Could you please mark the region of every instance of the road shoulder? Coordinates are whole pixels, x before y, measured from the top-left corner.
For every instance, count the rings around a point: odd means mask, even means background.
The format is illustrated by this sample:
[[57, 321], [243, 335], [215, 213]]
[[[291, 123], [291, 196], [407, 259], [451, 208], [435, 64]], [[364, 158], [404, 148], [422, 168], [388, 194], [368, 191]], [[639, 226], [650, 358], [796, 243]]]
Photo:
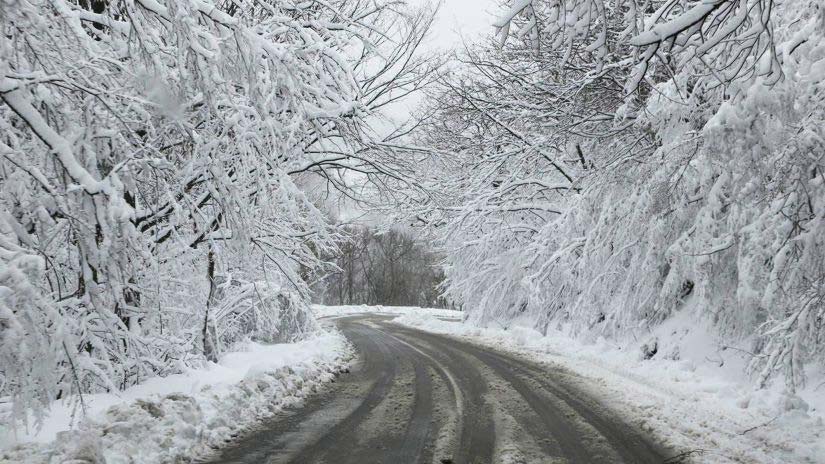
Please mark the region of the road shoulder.
[[219, 363], [161, 378], [156, 377], [116, 395], [102, 394], [84, 396], [86, 415], [82, 417], [81, 405], [54, 402], [41, 430], [16, 430], [8, 430], [0, 454], [0, 463], [95, 462], [188, 462], [200, 456], [205, 456], [268, 417], [287, 407], [298, 404], [347, 367], [353, 358], [352, 348], [342, 334], [332, 330], [319, 333], [309, 339], [296, 343], [273, 345], [250, 343], [238, 351], [223, 354]]

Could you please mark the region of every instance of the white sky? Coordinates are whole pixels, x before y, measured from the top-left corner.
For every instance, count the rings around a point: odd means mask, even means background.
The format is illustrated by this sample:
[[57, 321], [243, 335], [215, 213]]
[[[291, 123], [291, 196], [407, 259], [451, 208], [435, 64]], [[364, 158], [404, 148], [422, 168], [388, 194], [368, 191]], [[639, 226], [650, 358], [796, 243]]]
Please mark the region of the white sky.
[[[446, 49], [461, 46], [463, 35], [467, 42], [481, 34], [488, 34], [493, 32], [492, 22], [497, 16], [497, 12], [500, 8], [498, 0], [442, 0], [442, 5], [432, 31], [428, 46], [434, 49]], [[425, 4], [428, 0], [410, 0], [409, 4]]]
[[[429, 36], [424, 45], [426, 51], [450, 50], [456, 48], [462, 48], [464, 42], [470, 43], [481, 35], [494, 33], [493, 22], [500, 12], [500, 0], [442, 0], [442, 4], [431, 30]], [[407, 121], [411, 112], [420, 102], [420, 95], [412, 95], [402, 100], [387, 106], [382, 113], [393, 121], [378, 120], [374, 119], [372, 123], [374, 128], [380, 133], [385, 131], [389, 132], [392, 128]], [[352, 220], [358, 222], [372, 222], [369, 217], [364, 217], [362, 212], [358, 208], [343, 202], [334, 206], [330, 205], [337, 213], [342, 220]], [[436, 2], [439, 0], [408, 0], [409, 5], [422, 5]]]
[[[500, 0], [442, 0], [442, 4], [428, 37], [423, 45], [423, 52], [434, 51], [446, 51], [457, 48], [462, 48], [465, 42], [469, 44], [481, 36], [494, 33], [493, 22], [500, 12]], [[409, 118], [411, 111], [420, 103], [420, 95], [414, 94], [385, 108], [383, 113], [394, 121], [390, 126], [402, 124]], [[408, 0], [408, 4], [415, 6], [435, 3], [439, 0]]]

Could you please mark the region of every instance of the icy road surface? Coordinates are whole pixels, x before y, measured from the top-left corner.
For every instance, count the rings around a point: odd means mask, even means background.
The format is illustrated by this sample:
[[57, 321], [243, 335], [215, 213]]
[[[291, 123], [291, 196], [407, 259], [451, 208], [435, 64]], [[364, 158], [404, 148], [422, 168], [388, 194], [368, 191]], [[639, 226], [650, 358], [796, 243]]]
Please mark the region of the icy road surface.
[[359, 463], [456, 463], [620, 463], [637, 464], [665, 462], [667, 454], [640, 433], [573, 388], [564, 380], [570, 373], [550, 371], [545, 367], [513, 355], [487, 350], [469, 343], [392, 324], [386, 316], [356, 316], [339, 319], [337, 324], [359, 351], [360, 359], [349, 374], [344, 374], [327, 389], [306, 401], [304, 407], [282, 413], [223, 450], [214, 463], [325, 463], [336, 464]]

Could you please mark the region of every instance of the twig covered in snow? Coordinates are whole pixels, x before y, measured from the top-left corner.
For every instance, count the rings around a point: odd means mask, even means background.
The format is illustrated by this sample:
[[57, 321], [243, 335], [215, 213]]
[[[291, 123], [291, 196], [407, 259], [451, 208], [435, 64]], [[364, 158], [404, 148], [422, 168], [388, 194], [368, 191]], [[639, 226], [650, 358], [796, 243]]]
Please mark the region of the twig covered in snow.
[[616, 0], [506, 1], [502, 19], [495, 24], [501, 37], [474, 44], [456, 55], [454, 66], [440, 77], [428, 100], [428, 119], [415, 134], [433, 152], [419, 163], [419, 183], [428, 187], [429, 195], [392, 214], [428, 231], [445, 254], [446, 296], [467, 310], [470, 320], [481, 325], [528, 319], [541, 333], [558, 326], [584, 337], [632, 337], [686, 310], [713, 324], [726, 345], [750, 344], [750, 373], [761, 388], [780, 378], [791, 392], [806, 384], [806, 365], [822, 366], [825, 352], [825, 134], [825, 103], [822, 88], [823, 10], [817, 1], [714, 0], [637, 2]]
[[427, 84], [433, 64], [417, 52], [434, 14], [431, 9], [409, 9], [397, 1], [285, 0], [215, 2], [211, 0], [140, 0], [133, 2], [35, 0], [0, 4], [0, 22], [5, 34], [0, 50], [0, 351], [1, 396], [13, 399], [12, 416], [27, 419], [56, 399], [103, 391], [112, 392], [216, 358], [220, 350], [248, 337], [289, 343], [314, 331], [307, 286], [327, 265], [320, 257], [334, 250], [336, 234], [323, 210], [319, 185], [361, 201], [403, 182], [412, 165], [402, 144], [391, 147], [369, 130], [366, 121], [379, 107]]

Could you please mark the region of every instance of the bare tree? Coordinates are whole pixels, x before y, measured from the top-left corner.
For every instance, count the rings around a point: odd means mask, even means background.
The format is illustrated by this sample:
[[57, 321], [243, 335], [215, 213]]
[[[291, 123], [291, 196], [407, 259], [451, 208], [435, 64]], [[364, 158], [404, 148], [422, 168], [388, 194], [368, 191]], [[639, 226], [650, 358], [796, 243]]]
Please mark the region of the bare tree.
[[324, 287], [321, 291], [323, 300], [326, 304], [361, 304], [429, 307], [443, 307], [447, 302], [441, 297], [440, 286], [444, 277], [439, 265], [440, 257], [424, 244], [405, 233], [393, 230], [380, 233], [365, 227], [348, 227], [346, 234], [347, 239], [332, 258], [337, 268], [324, 280]]

